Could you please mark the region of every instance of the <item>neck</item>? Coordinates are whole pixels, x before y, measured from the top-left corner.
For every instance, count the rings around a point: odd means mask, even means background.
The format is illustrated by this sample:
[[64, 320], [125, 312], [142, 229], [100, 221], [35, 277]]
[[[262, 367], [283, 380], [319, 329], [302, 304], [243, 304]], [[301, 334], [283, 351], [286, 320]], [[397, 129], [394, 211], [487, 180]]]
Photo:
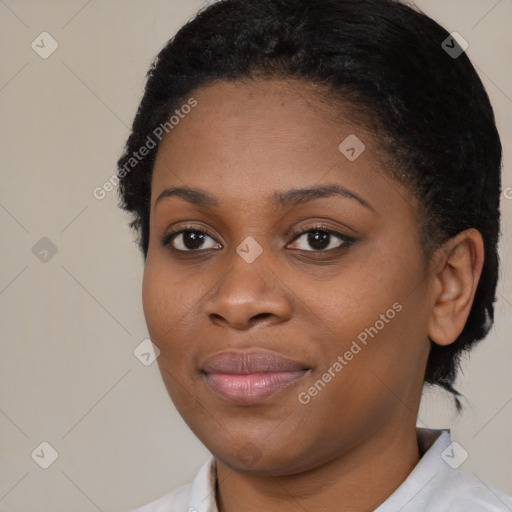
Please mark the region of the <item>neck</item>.
[[371, 512], [382, 503], [400, 486], [420, 460], [415, 424], [408, 423], [399, 431], [395, 427], [381, 430], [353, 448], [319, 466], [304, 472], [291, 475], [276, 476], [258, 475], [234, 471], [217, 459], [218, 486], [217, 497], [219, 512], [236, 512], [242, 510], [249, 512], [262, 511], [295, 512], [299, 509], [344, 512]]

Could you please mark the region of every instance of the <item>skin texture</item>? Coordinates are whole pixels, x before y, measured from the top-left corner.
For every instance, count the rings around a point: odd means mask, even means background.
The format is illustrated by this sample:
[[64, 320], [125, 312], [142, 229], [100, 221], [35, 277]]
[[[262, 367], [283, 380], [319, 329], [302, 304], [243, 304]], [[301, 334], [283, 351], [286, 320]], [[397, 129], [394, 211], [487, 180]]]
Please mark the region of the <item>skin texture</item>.
[[[300, 81], [267, 81], [216, 83], [193, 93], [198, 105], [163, 139], [155, 163], [152, 184], [149, 249], [143, 279], [143, 306], [150, 336], [161, 352], [158, 362], [165, 385], [177, 409], [194, 433], [216, 457], [218, 473], [217, 502], [220, 512], [276, 510], [371, 511], [388, 498], [419, 462], [415, 426], [431, 339], [443, 346], [456, 340], [468, 316], [483, 262], [483, 243], [477, 230], [467, 230], [448, 242], [427, 262], [420, 246], [419, 206], [411, 191], [384, 174], [375, 140], [339, 106], [329, 106], [316, 95], [313, 87]], [[217, 396], [206, 384], [200, 367], [207, 357], [231, 349], [267, 348], [311, 368], [300, 380], [254, 405], [234, 405]], [[396, 302], [402, 307], [307, 405], [298, 400], [350, 347], [360, 333], [376, 323]], [[268, 196], [278, 191], [329, 184], [340, 185], [369, 203], [367, 208], [351, 197], [331, 196], [281, 208], [270, 204]], [[218, 198], [218, 206], [200, 207], [174, 195], [155, 202], [165, 188], [178, 187], [198, 188]], [[308, 233], [296, 237], [287, 233], [291, 227], [314, 232], [317, 222], [355, 240], [351, 246], [332, 234], [323, 247], [308, 243]], [[337, 147], [349, 134], [356, 134], [367, 149], [354, 161], [349, 161]], [[160, 244], [165, 235], [186, 228], [207, 232], [202, 245], [192, 245], [180, 234], [167, 246]], [[246, 262], [235, 249], [251, 236], [264, 251], [253, 263]], [[340, 114], [336, 123], [332, 121], [334, 111]]]

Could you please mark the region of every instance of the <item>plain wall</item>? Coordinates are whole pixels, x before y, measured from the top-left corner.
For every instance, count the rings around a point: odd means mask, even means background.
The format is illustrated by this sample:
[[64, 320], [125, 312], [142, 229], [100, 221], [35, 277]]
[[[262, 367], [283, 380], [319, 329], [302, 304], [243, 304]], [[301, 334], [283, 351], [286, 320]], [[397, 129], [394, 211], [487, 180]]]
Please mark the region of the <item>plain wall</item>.
[[[0, 4], [0, 37], [2, 57], [0, 72], [0, 116], [2, 120], [0, 212], [2, 264], [0, 270], [0, 511], [75, 512], [106, 511], [121, 512], [150, 501], [191, 480], [209, 454], [184, 423], [167, 396], [156, 364], [145, 367], [132, 352], [147, 335], [141, 301], [143, 261], [128, 227], [128, 216], [117, 208], [116, 191], [99, 200], [92, 193], [113, 175], [141, 96], [148, 66], [159, 50], [204, 3], [199, 0], [72, 0], [7, 0]], [[470, 454], [461, 469], [512, 495], [510, 463], [512, 456], [512, 341], [512, 288], [511, 283], [512, 191], [502, 197], [503, 235], [500, 249], [502, 265], [495, 328], [466, 361], [457, 385], [467, 399], [465, 412], [458, 417], [447, 394], [430, 389], [425, 396], [417, 423], [422, 426], [452, 428], [453, 436]], [[505, 149], [503, 186], [512, 188], [511, 149], [512, 131], [511, 0], [422, 0], [417, 4], [449, 30], [459, 32], [469, 43], [468, 54], [479, 71], [493, 104]], [[30, 455], [44, 440], [54, 447], [59, 457], [48, 469], [42, 469]], [[45, 30], [58, 42], [58, 50], [43, 60], [30, 45]], [[49, 239], [58, 251], [44, 263], [32, 251], [51, 247], [42, 237]]]

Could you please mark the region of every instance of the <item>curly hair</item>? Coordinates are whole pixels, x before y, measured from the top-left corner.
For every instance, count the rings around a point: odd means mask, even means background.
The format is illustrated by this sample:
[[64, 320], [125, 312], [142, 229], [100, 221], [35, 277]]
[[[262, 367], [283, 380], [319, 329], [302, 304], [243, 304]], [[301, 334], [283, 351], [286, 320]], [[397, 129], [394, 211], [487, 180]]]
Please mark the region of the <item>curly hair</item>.
[[[485, 257], [482, 273], [467, 322], [455, 342], [445, 347], [432, 342], [425, 375], [426, 384], [438, 385], [452, 393], [458, 409], [460, 395], [453, 387], [462, 354], [487, 335], [493, 323], [499, 265], [497, 246], [499, 240], [502, 148], [491, 104], [479, 76], [462, 48], [456, 54], [448, 52], [446, 46], [459, 50], [458, 43], [443, 27], [416, 8], [394, 0], [221, 0], [201, 11], [180, 29], [159, 53], [149, 69], [144, 93], [122, 156], [118, 162], [120, 207], [134, 215], [129, 226], [140, 234], [138, 243], [146, 261], [148, 249], [152, 170], [159, 145], [153, 138], [157, 127], [165, 125], [169, 117], [196, 90], [218, 81], [249, 80], [259, 78], [294, 78], [321, 86], [333, 106], [337, 100], [353, 107], [354, 121], [371, 130], [390, 165], [385, 167], [392, 177], [405, 183], [419, 200], [423, 220], [421, 230], [424, 252], [427, 257], [444, 241], [469, 228], [476, 228], [483, 237]], [[133, 158], [141, 147], [146, 147], [145, 158]]]

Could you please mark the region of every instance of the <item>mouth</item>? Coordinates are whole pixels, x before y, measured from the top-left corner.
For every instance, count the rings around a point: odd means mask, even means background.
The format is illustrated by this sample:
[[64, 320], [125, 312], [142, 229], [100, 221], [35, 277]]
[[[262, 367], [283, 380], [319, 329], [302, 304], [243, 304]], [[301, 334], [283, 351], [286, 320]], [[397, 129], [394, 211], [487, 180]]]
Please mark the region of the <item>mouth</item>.
[[237, 352], [233, 351], [220, 353], [208, 359], [203, 365], [201, 369], [207, 384], [212, 391], [225, 400], [234, 404], [245, 405], [255, 404], [263, 401], [275, 393], [293, 384], [305, 376], [312, 369], [306, 365], [284, 357], [272, 352], [251, 350]]

